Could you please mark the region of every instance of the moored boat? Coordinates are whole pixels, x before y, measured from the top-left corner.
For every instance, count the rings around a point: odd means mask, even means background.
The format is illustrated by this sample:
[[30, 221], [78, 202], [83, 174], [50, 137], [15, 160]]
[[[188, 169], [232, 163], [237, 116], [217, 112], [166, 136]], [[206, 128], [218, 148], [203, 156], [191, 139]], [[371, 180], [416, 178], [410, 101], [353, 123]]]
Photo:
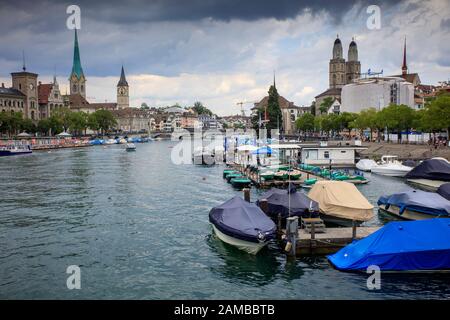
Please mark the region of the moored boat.
[[288, 179], [289, 175], [288, 177], [288, 172], [286, 171], [279, 171], [274, 174], [274, 179], [277, 180], [283, 180], [283, 181]]
[[358, 225], [373, 218], [373, 207], [354, 185], [350, 183], [341, 181], [317, 181], [314, 185], [308, 195], [309, 198], [319, 203], [320, 213], [321, 217], [326, 223], [343, 226], [352, 226], [354, 222]]
[[227, 174], [225, 178], [229, 184], [231, 181], [231, 179], [238, 178], [240, 178], [244, 176], [239, 172], [235, 172]]
[[401, 218], [409, 220], [419, 220], [442, 217], [449, 218], [450, 216], [450, 201], [436, 193], [417, 190], [402, 192], [387, 196], [380, 197], [377, 203], [379, 207], [382, 211]]
[[366, 171], [370, 172], [372, 169], [373, 168], [377, 166], [377, 164], [374, 160], [370, 159], [360, 159], [356, 164], [356, 168], [362, 171]]
[[126, 146], [126, 151], [136, 151], [136, 145], [133, 143], [127, 143]]
[[288, 171], [289, 178], [292, 180], [299, 180], [301, 176], [301, 172], [297, 170], [292, 170]]
[[233, 173], [234, 172], [238, 172], [232, 169], [226, 169], [224, 170], [223, 171], [223, 178], [225, 179], [227, 174]]
[[275, 172], [274, 172], [270, 170], [265, 170], [267, 171], [263, 171], [259, 173], [259, 176], [265, 180], [270, 180], [274, 179]]
[[425, 272], [450, 271], [450, 225], [446, 219], [428, 219], [419, 221], [411, 221], [391, 222], [372, 234], [358, 241], [353, 242], [342, 249], [335, 254], [328, 256], [328, 259], [333, 266], [339, 270], [348, 271], [367, 272], [368, 266], [377, 266], [381, 271], [398, 272]]
[[241, 189], [247, 187], [249, 187], [251, 183], [251, 180], [242, 176], [242, 177], [231, 178], [230, 182], [233, 187], [237, 189]]
[[20, 155], [31, 154], [32, 152], [31, 147], [27, 145], [25, 146], [17, 146], [13, 145], [15, 146], [4, 146], [0, 147], [0, 156], [11, 156]]
[[432, 191], [436, 191], [440, 186], [447, 182], [450, 182], [450, 163], [446, 159], [440, 158], [432, 158], [424, 161], [408, 173], [405, 177], [409, 183], [413, 184], [421, 188]]
[[447, 183], [443, 184], [437, 189], [437, 193], [443, 197], [444, 198], [450, 201], [450, 183]]
[[257, 254], [271, 239], [275, 238], [276, 231], [276, 227], [273, 221], [268, 217], [264, 213], [259, 207], [254, 204], [248, 202], [237, 196], [212, 209], [209, 213], [209, 220], [213, 227], [214, 232], [218, 238], [224, 242], [234, 246], [251, 254]]
[[399, 157], [395, 156], [386, 155], [382, 157], [382, 164], [376, 166], [371, 168], [371, 172], [377, 174], [386, 176], [397, 177], [404, 177], [408, 172], [412, 170], [412, 168], [404, 165], [400, 163], [397, 159]]
[[266, 214], [276, 221], [280, 213], [282, 219], [285, 219], [289, 216], [295, 216], [307, 218], [319, 216], [319, 204], [311, 199], [306, 194], [297, 191], [296, 187], [291, 183], [290, 183], [287, 190], [283, 189], [273, 188], [264, 193], [258, 200], [256, 204], [261, 207], [261, 200], [267, 200], [267, 210]]

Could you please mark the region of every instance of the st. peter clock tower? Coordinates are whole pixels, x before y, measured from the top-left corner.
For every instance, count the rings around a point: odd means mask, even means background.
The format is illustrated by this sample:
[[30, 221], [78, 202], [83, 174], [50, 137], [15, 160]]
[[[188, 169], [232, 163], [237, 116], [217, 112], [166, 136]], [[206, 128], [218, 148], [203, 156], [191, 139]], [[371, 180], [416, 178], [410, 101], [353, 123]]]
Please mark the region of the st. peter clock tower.
[[122, 67], [120, 79], [117, 85], [117, 108], [120, 109], [124, 109], [129, 107], [129, 88], [128, 84], [126, 80], [123, 65]]

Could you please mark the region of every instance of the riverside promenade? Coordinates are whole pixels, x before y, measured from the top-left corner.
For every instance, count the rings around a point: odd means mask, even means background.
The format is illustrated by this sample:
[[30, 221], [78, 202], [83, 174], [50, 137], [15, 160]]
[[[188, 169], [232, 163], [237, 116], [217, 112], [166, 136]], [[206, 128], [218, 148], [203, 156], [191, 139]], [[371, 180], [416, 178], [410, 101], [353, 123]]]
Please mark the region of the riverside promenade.
[[365, 142], [362, 144], [368, 148], [360, 152], [360, 155], [363, 157], [379, 159], [384, 155], [394, 155], [398, 156], [400, 160], [422, 160], [431, 158], [436, 157], [442, 157], [446, 159], [450, 159], [450, 147], [446, 146], [441, 146], [435, 149], [435, 147], [427, 144], [402, 144], [382, 142], [381, 143], [375, 142]]

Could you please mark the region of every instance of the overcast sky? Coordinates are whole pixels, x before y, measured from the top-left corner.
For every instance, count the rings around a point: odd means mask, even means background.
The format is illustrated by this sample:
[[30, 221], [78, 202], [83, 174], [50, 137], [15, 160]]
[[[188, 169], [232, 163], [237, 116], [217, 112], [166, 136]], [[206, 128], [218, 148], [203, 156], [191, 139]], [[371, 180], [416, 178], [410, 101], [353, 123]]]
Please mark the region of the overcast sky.
[[[236, 114], [239, 110], [238, 101], [259, 101], [266, 94], [276, 71], [276, 82], [279, 93], [297, 105], [309, 105], [315, 96], [328, 88], [328, 64], [337, 33], [343, 42], [345, 58], [352, 36], [356, 39], [363, 72], [369, 68], [375, 71], [383, 69], [385, 75], [400, 74], [404, 36], [407, 36], [408, 64], [410, 72], [418, 72], [423, 83], [433, 84], [450, 78], [450, 0], [368, 1], [209, 0], [179, 1], [170, 0], [150, 1], [137, 0], [117, 1], [84, 1], [68, 2], [47, 0], [23, 1], [0, 1], [0, 80], [10, 87], [11, 83], [9, 73], [20, 70], [22, 63], [22, 50], [25, 51], [27, 71], [39, 73], [39, 81], [50, 82], [55, 72], [64, 94], [72, 64], [74, 31], [66, 28], [67, 5], [76, 4], [81, 7], [81, 28], [78, 32], [83, 70], [87, 78], [87, 97], [90, 102], [115, 101], [117, 80], [123, 63], [130, 88], [130, 105], [138, 107], [143, 101], [152, 106], [164, 106], [178, 103], [183, 106], [201, 101], [219, 115]], [[381, 10], [381, 29], [369, 30], [366, 23], [370, 15], [366, 11], [370, 4], [378, 4]]]

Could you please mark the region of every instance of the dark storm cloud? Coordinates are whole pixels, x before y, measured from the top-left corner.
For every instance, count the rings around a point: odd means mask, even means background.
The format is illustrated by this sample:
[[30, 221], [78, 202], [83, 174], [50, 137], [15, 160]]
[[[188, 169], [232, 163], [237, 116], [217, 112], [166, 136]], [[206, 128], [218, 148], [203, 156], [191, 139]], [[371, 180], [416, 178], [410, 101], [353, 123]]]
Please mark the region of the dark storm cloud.
[[158, 21], [189, 21], [207, 18], [224, 21], [235, 19], [251, 21], [259, 19], [270, 18], [281, 20], [292, 18], [307, 8], [314, 13], [324, 11], [330, 12], [334, 22], [341, 22], [341, 17], [356, 4], [360, 4], [362, 9], [372, 4], [378, 4], [383, 8], [399, 2], [398, 0], [385, 0], [381, 1], [365, 0], [278, 0], [178, 0], [122, 0], [102, 1], [82, 0], [70, 2], [65, 2], [53, 0], [40, 0], [32, 2], [28, 0], [19, 0], [17, 1], [0, 1], [3, 3], [32, 12], [38, 11], [42, 4], [54, 4], [58, 6], [76, 4], [80, 6], [83, 14], [95, 19], [117, 23], [132, 23]]

